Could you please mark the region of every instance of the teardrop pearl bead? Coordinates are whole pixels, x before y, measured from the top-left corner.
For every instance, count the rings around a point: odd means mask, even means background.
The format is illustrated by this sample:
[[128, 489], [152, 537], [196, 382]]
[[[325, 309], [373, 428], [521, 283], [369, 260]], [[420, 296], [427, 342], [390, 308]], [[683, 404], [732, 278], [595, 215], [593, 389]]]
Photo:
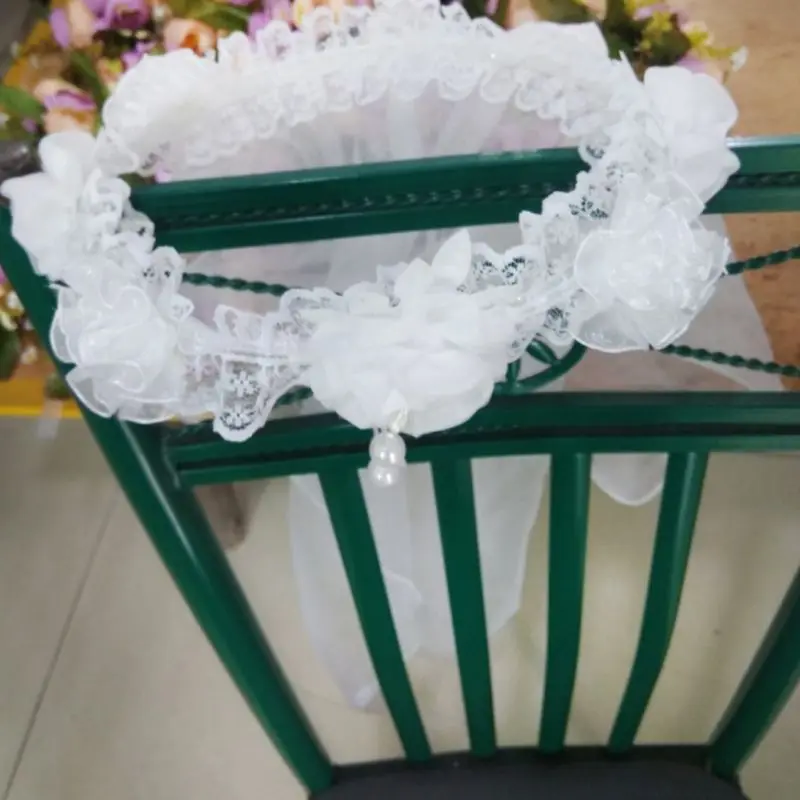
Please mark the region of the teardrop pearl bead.
[[371, 459], [378, 462], [399, 466], [405, 465], [406, 446], [401, 436], [389, 431], [382, 431], [374, 436], [370, 444], [369, 451]]
[[379, 462], [371, 461], [369, 467], [369, 471], [370, 477], [375, 485], [383, 488], [395, 486], [401, 481], [402, 475], [402, 467], [391, 465], [385, 465]]
[[393, 486], [400, 482], [405, 464], [406, 445], [401, 436], [390, 431], [381, 431], [374, 436], [370, 444], [369, 452], [371, 459], [369, 465], [369, 474], [376, 485], [383, 487]]

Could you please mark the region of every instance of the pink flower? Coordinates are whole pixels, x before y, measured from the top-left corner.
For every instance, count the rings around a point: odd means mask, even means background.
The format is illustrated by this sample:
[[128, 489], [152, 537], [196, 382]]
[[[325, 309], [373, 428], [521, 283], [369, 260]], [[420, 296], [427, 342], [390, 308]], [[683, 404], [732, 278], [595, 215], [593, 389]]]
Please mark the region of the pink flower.
[[137, 42], [136, 47], [132, 50], [122, 54], [121, 59], [126, 70], [132, 69], [144, 56], [154, 48], [155, 44], [154, 42]]
[[68, 0], [64, 9], [55, 9], [50, 16], [50, 25], [53, 36], [58, 45], [63, 48], [71, 47], [84, 48], [89, 46], [95, 33], [100, 30], [117, 29], [140, 29], [148, 23], [151, 13], [148, 0]]
[[51, 31], [54, 39], [59, 46], [63, 49], [69, 48], [71, 41], [71, 31], [69, 22], [66, 11], [61, 8], [52, 11], [49, 19]]
[[166, 50], [170, 51], [182, 48], [190, 49], [201, 55], [213, 49], [216, 43], [216, 31], [208, 25], [200, 21], [187, 19], [172, 19], [166, 25], [163, 32], [163, 39]]
[[40, 82], [35, 88], [33, 94], [44, 106], [43, 127], [48, 134], [70, 130], [93, 131], [97, 117], [97, 107], [91, 96], [74, 85], [61, 79], [47, 79]]
[[248, 36], [252, 38], [256, 35], [257, 32], [266, 27], [271, 20], [271, 16], [265, 11], [256, 12], [249, 18], [248, 25]]
[[702, 59], [691, 53], [689, 53], [677, 62], [677, 66], [682, 67], [694, 73], [706, 74], [722, 82], [724, 81], [725, 73], [717, 61], [706, 59]]
[[291, 23], [293, 14], [290, 0], [265, 0], [262, 11], [254, 13], [250, 18], [248, 25], [248, 35], [252, 38], [257, 32], [265, 27], [273, 20], [280, 20]]
[[[97, 21], [95, 13], [87, 4], [86, 0], [68, 0], [64, 10], [68, 33], [68, 45], [77, 48], [84, 48], [90, 45], [96, 29]], [[65, 39], [65, 29], [58, 22], [60, 39]]]

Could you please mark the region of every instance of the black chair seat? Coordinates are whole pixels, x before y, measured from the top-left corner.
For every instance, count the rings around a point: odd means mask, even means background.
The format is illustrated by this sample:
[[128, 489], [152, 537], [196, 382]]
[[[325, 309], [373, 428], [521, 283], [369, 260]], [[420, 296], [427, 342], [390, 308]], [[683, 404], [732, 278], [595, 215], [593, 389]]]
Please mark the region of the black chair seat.
[[315, 800], [747, 800], [740, 790], [697, 767], [678, 763], [654, 762], [593, 762], [556, 765], [532, 764], [457, 767], [408, 770], [359, 778], [343, 783], [315, 796]]

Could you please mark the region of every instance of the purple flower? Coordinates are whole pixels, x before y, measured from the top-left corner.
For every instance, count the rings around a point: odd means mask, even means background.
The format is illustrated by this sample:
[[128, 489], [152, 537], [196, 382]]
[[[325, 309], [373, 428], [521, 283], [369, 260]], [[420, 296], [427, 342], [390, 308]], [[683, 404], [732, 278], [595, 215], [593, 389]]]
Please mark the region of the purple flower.
[[51, 12], [49, 20], [53, 37], [57, 44], [63, 49], [69, 48], [71, 39], [71, 35], [69, 22], [66, 13], [64, 9], [56, 9]]
[[265, 11], [264, 11], [254, 13], [249, 19], [248, 24], [248, 36], [252, 38], [256, 35], [257, 32], [266, 27], [271, 20], [271, 16]]
[[[150, 7], [147, 0], [93, 0], [92, 4], [87, 4], [98, 16], [98, 30], [111, 29], [127, 29], [136, 30], [145, 26], [150, 18]], [[98, 11], [94, 8], [102, 8]]]
[[254, 0], [224, 0], [228, 5], [241, 6], [248, 6], [252, 4]]
[[136, 47], [132, 50], [122, 54], [121, 59], [126, 70], [128, 70], [132, 68], [141, 61], [145, 54], [152, 50], [155, 45], [155, 42], [137, 42]]
[[93, 34], [99, 31], [114, 29], [130, 29], [135, 30], [143, 28], [150, 20], [151, 12], [148, 0], [71, 0], [66, 7], [53, 10], [49, 19], [53, 37], [58, 45], [65, 49], [71, 46], [84, 47], [90, 45]]
[[689, 54], [680, 59], [677, 63], [678, 66], [681, 66], [693, 72], [705, 72], [705, 63], [698, 57]]
[[273, 20], [282, 20], [286, 22], [291, 22], [293, 17], [291, 4], [290, 0], [264, 0], [263, 10], [255, 13], [250, 17], [248, 24], [248, 34], [251, 38], [255, 36], [257, 32], [265, 27]]
[[74, 111], [78, 112], [91, 111], [96, 108], [94, 101], [88, 94], [78, 91], [64, 89], [44, 98], [44, 103], [45, 109], [49, 111], [54, 110]]
[[105, 13], [107, 6], [111, 4], [111, 0], [83, 0], [84, 4], [95, 16], [101, 16]]
[[36, 120], [29, 118], [22, 120], [22, 126], [25, 131], [31, 134], [35, 134], [38, 132], [39, 126]]

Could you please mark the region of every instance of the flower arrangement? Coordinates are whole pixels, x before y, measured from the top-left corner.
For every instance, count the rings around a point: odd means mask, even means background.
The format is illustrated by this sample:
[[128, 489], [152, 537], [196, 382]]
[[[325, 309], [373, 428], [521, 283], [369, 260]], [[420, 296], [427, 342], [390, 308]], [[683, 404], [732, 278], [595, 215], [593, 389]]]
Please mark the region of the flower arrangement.
[[[32, 151], [44, 135], [66, 131], [97, 131], [103, 106], [123, 74], [148, 54], [158, 54], [184, 47], [200, 53], [214, 52], [218, 38], [237, 30], [253, 37], [272, 20], [283, 20], [293, 27], [300, 26], [305, 15], [316, 6], [327, 5], [336, 14], [347, 4], [370, 4], [373, 0], [55, 0], [51, 3], [43, 2], [47, 22], [45, 34], [17, 48], [18, 76], [14, 85], [0, 85], [0, 144], [27, 145]], [[743, 48], [718, 47], [706, 27], [673, 10], [663, 0], [488, 0], [462, 0], [470, 16], [487, 16], [507, 28], [535, 18], [566, 24], [594, 22], [601, 28], [611, 53], [628, 59], [640, 75], [651, 65], [681, 64], [693, 70], [704, 70], [722, 79], [742, 64], [747, 54]], [[9, 377], [18, 362], [36, 358], [34, 339], [16, 295], [0, 275], [0, 379]], [[0, 172], [8, 168], [0, 151]]]
[[713, 35], [702, 22], [691, 20], [685, 13], [674, 10], [665, 0], [551, 0], [528, 0], [531, 10], [526, 14], [524, 10], [518, 18], [538, 18], [565, 24], [593, 22], [600, 26], [612, 55], [627, 58], [640, 76], [648, 67], [680, 65], [692, 70], [706, 72], [722, 80], [743, 66], [747, 57], [746, 48], [716, 45]]

